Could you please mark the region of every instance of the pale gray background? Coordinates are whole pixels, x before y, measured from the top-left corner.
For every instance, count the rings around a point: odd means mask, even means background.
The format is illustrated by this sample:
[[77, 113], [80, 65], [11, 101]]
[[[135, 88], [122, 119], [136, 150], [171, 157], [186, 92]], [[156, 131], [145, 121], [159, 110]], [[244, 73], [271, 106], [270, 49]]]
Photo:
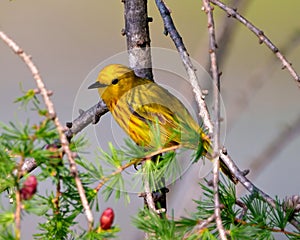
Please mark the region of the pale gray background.
[[[93, 105], [98, 98], [96, 92], [90, 92], [91, 99], [74, 106], [75, 98], [85, 78], [94, 67], [106, 59], [126, 49], [125, 38], [121, 36], [121, 30], [124, 26], [123, 13], [123, 4], [119, 1], [75, 1], [66, 0], [36, 1], [32, 0], [22, 1], [12, 1], [0, 0], [0, 29], [16, 40], [33, 58], [38, 67], [47, 87], [54, 91], [53, 100], [60, 119], [63, 123], [72, 119], [73, 111]], [[282, 71], [280, 63], [265, 46], [258, 45], [258, 39], [243, 26], [239, 25], [237, 32], [230, 44], [230, 50], [222, 69], [222, 92], [227, 118], [227, 129], [225, 143], [231, 155], [242, 169], [249, 167], [254, 159], [285, 129], [293, 125], [300, 113], [299, 100], [299, 89], [287, 71]], [[250, 176], [254, 183], [272, 196], [277, 195], [282, 198], [287, 195], [299, 194], [299, 150], [300, 138], [296, 137], [282, 142], [282, 149], [267, 167], [261, 167], [259, 173], [252, 172]], [[267, 0], [263, 1], [253, 0], [249, 6], [245, 16], [262, 29], [279, 47], [284, 46], [300, 27], [299, 14], [300, 2], [296, 0], [282, 1]], [[4, 44], [0, 42], [0, 70], [1, 82], [0, 107], [1, 121], [5, 122], [17, 120], [23, 122], [30, 116], [32, 122], [37, 120], [37, 116], [19, 111], [19, 106], [12, 103], [20, 94], [19, 82], [25, 90], [36, 87], [30, 73], [21, 60], [8, 49]], [[201, 64], [205, 64], [206, 58], [207, 35], [206, 30], [207, 22], [205, 14], [201, 10], [201, 1], [167, 1], [178, 29], [182, 35], [191, 56]], [[174, 208], [176, 217], [193, 210], [193, 204], [184, 199], [199, 198], [198, 177], [198, 169], [194, 167], [178, 181], [169, 194], [169, 212]], [[121, 202], [100, 203], [102, 211], [106, 206], [112, 206], [116, 213], [116, 222], [121, 228], [120, 239], [141, 239], [143, 234], [138, 235], [130, 223], [130, 216], [136, 212], [138, 207], [142, 205], [142, 200], [132, 195], [132, 202], [126, 206]], [[149, 15], [155, 19], [150, 25], [152, 46], [174, 49], [172, 41], [162, 34], [163, 30], [162, 22], [154, 5], [154, 1], [150, 1]], [[31, 239], [31, 234], [36, 231], [37, 220], [26, 217], [22, 224], [23, 239]], [[291, 46], [288, 57], [296, 70], [300, 71], [300, 45]], [[109, 116], [105, 116], [105, 120], [95, 127], [100, 131], [104, 128], [108, 135], [111, 122]], [[86, 227], [85, 219], [81, 218], [82, 227]], [[257, 74], [263, 77], [257, 85]], [[217, 10], [218, 17], [223, 17], [223, 13]], [[240, 105], [246, 100], [249, 104], [246, 106]], [[158, 76], [164, 76], [157, 73], [157, 81], [162, 82]], [[94, 127], [89, 127], [86, 131], [94, 131]], [[93, 161], [95, 157], [91, 155], [89, 160]], [[94, 217], [99, 219], [99, 212]], [[91, 152], [96, 151], [91, 146]], [[217, 28], [221, 23], [217, 22]]]

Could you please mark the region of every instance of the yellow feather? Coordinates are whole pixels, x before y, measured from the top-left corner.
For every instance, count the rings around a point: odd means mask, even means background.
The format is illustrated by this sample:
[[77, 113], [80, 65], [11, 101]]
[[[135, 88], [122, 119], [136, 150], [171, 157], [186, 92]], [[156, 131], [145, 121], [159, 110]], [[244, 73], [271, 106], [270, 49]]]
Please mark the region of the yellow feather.
[[162, 147], [168, 147], [176, 144], [180, 144], [185, 147], [193, 149], [197, 149], [200, 143], [205, 147], [206, 152], [210, 145], [209, 140], [203, 132], [201, 128], [195, 121], [182, 103], [177, 98], [164, 88], [149, 80], [137, 77], [131, 69], [119, 64], [113, 64], [106, 67], [100, 72], [97, 81], [102, 87], [98, 88], [99, 94], [108, 107], [114, 118], [121, 127], [137, 144], [150, 148], [154, 148], [157, 144], [154, 139], [155, 137], [151, 125], [157, 122], [159, 127], [160, 141]]
[[[123, 65], [117, 64], [113, 64], [107, 66], [100, 71], [96, 83], [92, 84], [89, 88], [97, 88], [100, 96], [106, 104], [109, 110], [116, 121], [127, 134], [138, 144], [150, 150], [157, 150], [157, 137], [159, 137], [159, 147], [168, 147], [181, 144], [184, 147], [195, 150], [197, 150], [197, 158], [204, 155], [211, 150], [211, 143], [209, 138], [192, 117], [181, 101], [164, 88], [149, 80], [136, 76], [133, 70]], [[220, 165], [222, 170], [233, 182], [237, 182], [236, 178], [231, 175], [225, 164], [221, 161]], [[154, 130], [158, 127], [158, 131]]]

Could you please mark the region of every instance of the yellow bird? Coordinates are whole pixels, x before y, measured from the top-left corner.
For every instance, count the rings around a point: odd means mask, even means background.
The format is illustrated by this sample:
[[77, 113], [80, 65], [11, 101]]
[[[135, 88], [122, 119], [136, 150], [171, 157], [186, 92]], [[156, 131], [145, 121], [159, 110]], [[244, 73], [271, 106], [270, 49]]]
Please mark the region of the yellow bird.
[[[195, 160], [198, 160], [200, 157], [211, 153], [211, 143], [209, 138], [193, 118], [181, 101], [164, 88], [150, 80], [136, 76], [133, 70], [123, 65], [117, 64], [113, 64], [107, 66], [101, 70], [98, 76], [97, 81], [88, 87], [90, 89], [97, 88], [100, 96], [104, 101], [115, 120], [133, 141], [149, 151], [153, 151], [177, 145], [196, 151]], [[221, 169], [234, 183], [238, 183], [236, 177], [231, 174], [225, 163], [221, 161], [220, 164]]]
[[176, 145], [180, 145], [186, 148], [197, 150], [196, 160], [211, 150], [209, 137], [205, 133], [192, 117], [181, 101], [164, 88], [150, 80], [136, 76], [133, 70], [123, 65], [117, 64], [113, 64], [107, 66], [101, 70], [95, 83], [88, 87], [90, 89], [97, 88], [100, 96], [104, 101], [115, 120], [133, 141], [149, 150], [156, 150]]

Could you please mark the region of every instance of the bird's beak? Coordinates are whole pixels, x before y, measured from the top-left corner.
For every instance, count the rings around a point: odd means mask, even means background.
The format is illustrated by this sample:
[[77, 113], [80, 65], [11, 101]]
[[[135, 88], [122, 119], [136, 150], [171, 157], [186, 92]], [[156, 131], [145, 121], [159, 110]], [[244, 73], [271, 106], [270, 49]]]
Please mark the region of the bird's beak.
[[97, 82], [94, 83], [89, 86], [88, 89], [100, 88], [107, 87], [107, 85], [105, 84], [101, 84], [101, 83], [97, 81]]

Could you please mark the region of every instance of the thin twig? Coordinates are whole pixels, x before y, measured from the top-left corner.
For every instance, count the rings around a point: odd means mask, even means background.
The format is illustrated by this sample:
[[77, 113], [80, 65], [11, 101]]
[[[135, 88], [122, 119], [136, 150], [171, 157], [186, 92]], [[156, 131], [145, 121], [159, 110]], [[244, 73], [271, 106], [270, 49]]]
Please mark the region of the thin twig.
[[236, 201], [236, 205], [240, 207], [241, 207], [242, 210], [241, 211], [238, 217], [238, 219], [243, 219], [246, 214], [248, 209], [246, 205], [247, 204], [244, 204], [241, 200], [237, 199]]
[[198, 232], [202, 230], [206, 227], [207, 227], [208, 224], [215, 220], [216, 217], [215, 214], [212, 214], [211, 216], [206, 219], [199, 222], [200, 223], [196, 225], [195, 228], [196, 228]]
[[[220, 68], [221, 67], [225, 64], [227, 59], [227, 55], [230, 50], [232, 46], [232, 42], [235, 35], [235, 33], [238, 28], [238, 23], [233, 21], [226, 15], [222, 16], [224, 17], [218, 19], [218, 31], [216, 35], [216, 41], [218, 44], [218, 51], [216, 52], [218, 60], [218, 64]], [[250, 1], [232, 0], [228, 0], [227, 6], [228, 5], [229, 5], [240, 10], [240, 12], [243, 12], [251, 2]], [[210, 66], [210, 61], [209, 57], [206, 57], [204, 65], [204, 69], [208, 72], [209, 72]], [[198, 53], [197, 55], [202, 57], [207, 52], [207, 48], [202, 46], [202, 48]]]
[[36, 66], [32, 61], [30, 56], [25, 53], [17, 44], [4, 33], [0, 31], [0, 37], [26, 64], [31, 72], [39, 90], [44, 100], [44, 102], [47, 108], [48, 114], [48, 118], [53, 120], [54, 123], [59, 134], [61, 144], [64, 152], [67, 156], [69, 163], [70, 167], [70, 171], [74, 178], [81, 200], [88, 222], [90, 231], [92, 229], [93, 223], [93, 216], [88, 202], [86, 197], [85, 192], [80, 179], [75, 161], [73, 158], [72, 153], [69, 147], [69, 143], [63, 131], [64, 129], [60, 123], [55, 111], [53, 104], [48, 95], [48, 91], [45, 86]]
[[20, 189], [17, 189], [16, 192], [16, 204], [15, 221], [15, 234], [16, 240], [20, 240], [21, 238], [21, 200]]
[[16, 206], [15, 221], [16, 225], [15, 230], [16, 238], [17, 240], [21, 239], [21, 198], [20, 189], [17, 189], [16, 192]]
[[266, 229], [272, 232], [282, 233], [286, 235], [288, 235], [295, 236], [299, 238], [300, 236], [300, 234], [298, 233], [293, 232], [284, 230], [285, 229], [271, 228], [266, 226], [262, 226], [258, 224], [250, 224], [247, 222], [241, 219], [235, 219], [236, 222], [240, 224], [245, 225], [257, 227], [262, 229]]
[[[244, 173], [240, 170], [227, 153], [226, 149], [224, 147], [220, 152], [220, 157], [222, 160], [226, 165], [230, 171], [230, 172], [234, 174], [240, 183], [252, 194], [258, 193], [263, 199], [273, 207], [276, 208], [276, 203], [274, 199], [272, 198], [267, 194], [258, 188], [249, 180], [245, 177]], [[299, 231], [300, 231], [300, 224], [297, 220], [293, 218], [294, 219], [289, 220], [290, 223]]]
[[101, 116], [102, 116], [109, 111], [106, 105], [103, 101], [104, 100], [100, 100], [97, 104], [85, 111], [81, 110], [79, 111], [79, 115], [76, 119], [69, 123], [67, 123], [68, 130], [65, 133], [66, 137], [70, 140], [71, 138], [82, 130], [90, 124], [92, 123], [95, 124], [99, 122]]
[[188, 53], [184, 45], [182, 38], [178, 32], [171, 17], [169, 9], [166, 7], [165, 3], [161, 0], [155, 0], [157, 6], [164, 22], [165, 32], [167, 34], [169, 34], [175, 45], [179, 53], [183, 63], [188, 75], [188, 78], [192, 86], [196, 101], [199, 107], [199, 114], [209, 134], [213, 134], [213, 125], [210, 119], [210, 117], [205, 100], [204, 102], [205, 95], [202, 94], [202, 91], [198, 83], [198, 78]]
[[216, 217], [215, 218], [215, 214], [212, 214], [211, 216], [204, 220], [199, 221], [199, 223], [192, 229], [193, 230], [189, 232], [182, 238], [185, 239], [186, 239], [191, 235], [195, 233], [199, 233], [205, 228], [212, 222], [214, 221]]
[[155, 156], [157, 155], [171, 151], [173, 151], [182, 147], [182, 146], [178, 144], [179, 145], [174, 145], [169, 147], [163, 148], [150, 153], [146, 156], [142, 158], [142, 160], [146, 160], [151, 159]]
[[[166, 29], [167, 33], [169, 33], [179, 53], [183, 63], [187, 70], [189, 78], [193, 87], [194, 93], [196, 93], [197, 104], [200, 96], [201, 100], [200, 103], [200, 115], [202, 119], [204, 124], [208, 130], [212, 129], [208, 132], [212, 133], [213, 127], [207, 108], [207, 106], [201, 94], [201, 90], [197, 90], [199, 86], [197, 85], [199, 84], [193, 85], [195, 78], [196, 80], [194, 69], [190, 66], [192, 65], [186, 64], [191, 62], [187, 53], [186, 49], [184, 45], [181, 37], [177, 31], [175, 27], [169, 11], [161, 0], [156, 0], [157, 6], [164, 21], [164, 25]], [[250, 181], [244, 176], [244, 172], [239, 169], [233, 161], [227, 154], [227, 150], [223, 149], [225, 150], [221, 152], [220, 157], [224, 162], [229, 169], [231, 173], [235, 176], [250, 193], [259, 192], [262, 197], [270, 204], [275, 207], [275, 201], [268, 195], [259, 189]], [[294, 226], [300, 231], [300, 223], [294, 219], [290, 219], [290, 223]]]
[[210, 0], [210, 2], [216, 5], [226, 12], [230, 18], [231, 17], [232, 17], [236, 19], [244, 25], [258, 37], [260, 43], [264, 43], [277, 57], [282, 63], [283, 67], [281, 68], [286, 68], [295, 80], [299, 88], [300, 86], [300, 78], [298, 74], [294, 69], [291, 64], [279, 50], [272, 42], [264, 33], [264, 32], [255, 26], [249, 21], [237, 12], [237, 10], [226, 6], [225, 4], [218, 0]]
[[[81, 131], [91, 123], [96, 124], [104, 114], [108, 112], [108, 109], [106, 105], [103, 101], [104, 100], [100, 100], [99, 102], [87, 110], [86, 111], [80, 110], [79, 112], [79, 116], [72, 122], [68, 122], [67, 125], [67, 129], [65, 132], [65, 134], [69, 142], [71, 141], [72, 137]], [[38, 167], [38, 166], [34, 158], [26, 158], [23, 165], [22, 166], [22, 176], [26, 173], [28, 173], [32, 171]], [[0, 186], [0, 192], [4, 191], [6, 188], [6, 186]], [[12, 172], [16, 175], [17, 171]]]
[[56, 195], [54, 199], [53, 200], [54, 207], [55, 211], [54, 209], [54, 214], [59, 214], [60, 212], [60, 200], [59, 202], [61, 195], [61, 186], [60, 177], [58, 176], [56, 188]]
[[154, 152], [152, 152], [144, 157], [139, 159], [134, 159], [134, 160], [119, 167], [113, 172], [108, 176], [102, 178], [99, 184], [96, 186], [95, 191], [99, 191], [104, 184], [108, 181], [114, 176], [121, 173], [123, 171], [131, 166], [132, 166], [145, 161], [148, 160], [152, 159], [155, 156], [169, 151], [173, 151], [181, 147], [181, 145], [176, 145], [169, 147], [158, 150]]
[[94, 189], [94, 190], [98, 192], [106, 182], [107, 182], [114, 176], [121, 173], [122, 172], [129, 167], [134, 165], [140, 162], [142, 160], [138, 159], [136, 159], [119, 167], [113, 172], [108, 176], [103, 177], [99, 183]]
[[144, 178], [144, 186], [145, 194], [144, 192], [145, 197], [146, 198], [144, 198], [147, 203], [147, 207], [153, 211], [158, 213], [156, 207], [155, 208], [155, 203], [153, 198], [152, 193], [148, 179], [147, 180], [146, 174], [143, 174]]
[[213, 13], [213, 9], [210, 4], [208, 0], [203, 0], [203, 6], [204, 10], [207, 15], [208, 22], [209, 44], [210, 46], [209, 51], [211, 66], [211, 73], [213, 80], [213, 93], [214, 105], [213, 110], [214, 118], [213, 147], [214, 164], [213, 165], [213, 180], [214, 202], [214, 210], [216, 223], [220, 238], [223, 240], [227, 239], [225, 230], [222, 222], [220, 205], [219, 192], [219, 171], [220, 165], [219, 161], [220, 137], [220, 92], [219, 94], [220, 88], [220, 77], [218, 67], [216, 52], [217, 45], [215, 35], [215, 27]]
[[16, 197], [16, 204], [15, 221], [15, 230], [16, 238], [17, 240], [21, 239], [21, 203], [22, 199], [21, 198], [20, 185], [20, 181], [22, 172], [22, 168], [24, 161], [24, 159], [22, 155], [17, 169], [17, 180]]

